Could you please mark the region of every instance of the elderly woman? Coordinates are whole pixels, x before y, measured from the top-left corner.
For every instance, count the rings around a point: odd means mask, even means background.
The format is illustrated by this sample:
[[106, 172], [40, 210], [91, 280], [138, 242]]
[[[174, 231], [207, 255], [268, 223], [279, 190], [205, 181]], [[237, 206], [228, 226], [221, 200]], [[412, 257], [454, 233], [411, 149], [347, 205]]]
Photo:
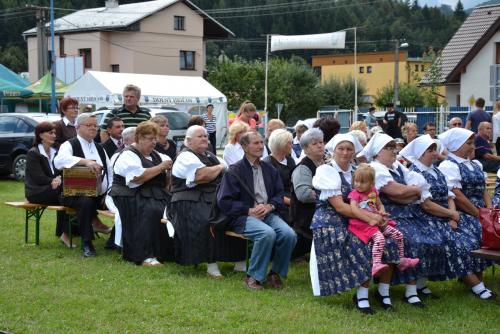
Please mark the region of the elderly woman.
[[417, 125], [414, 123], [406, 123], [403, 128], [403, 132], [405, 143], [406, 144], [407, 144], [414, 140], [418, 136], [418, 132]]
[[398, 229], [403, 233], [405, 241], [405, 257], [420, 258], [420, 263], [414, 268], [401, 272], [395, 272], [394, 283], [406, 283], [405, 301], [413, 306], [424, 307], [417, 293], [417, 279], [424, 280], [428, 277], [442, 275], [444, 274], [445, 257], [442, 238], [434, 232], [428, 222], [416, 216], [411, 206], [421, 199], [421, 191], [420, 186], [426, 182], [422, 176], [409, 170], [396, 160], [397, 154], [396, 145], [392, 137], [385, 134], [377, 133], [363, 150], [365, 157], [375, 159], [370, 165], [376, 170], [376, 187], [379, 191], [381, 200], [385, 207], [386, 211], [398, 224]]
[[235, 238], [227, 238], [223, 233], [212, 236], [208, 219], [210, 215], [212, 204], [216, 196], [216, 189], [226, 168], [226, 164], [216, 156], [208, 150], [208, 135], [205, 128], [197, 124], [188, 128], [185, 141], [186, 149], [179, 154], [174, 164], [172, 172], [172, 188], [171, 215], [175, 230], [176, 248], [176, 261], [183, 265], [189, 265], [203, 263], [207, 263], [207, 273], [214, 278], [222, 277], [216, 261], [241, 261], [235, 265], [235, 271], [246, 271], [245, 262], [241, 262], [245, 257], [245, 243]]
[[367, 124], [363, 121], [356, 121], [352, 123], [349, 129], [350, 132], [356, 130], [362, 131], [366, 136], [365, 143], [367, 138], [368, 140], [369, 138], [369, 130]]
[[[343, 292], [358, 286], [357, 294], [352, 298], [357, 309], [364, 313], [372, 313], [368, 298], [368, 289], [371, 278], [371, 251], [369, 246], [348, 231], [347, 226], [347, 218], [354, 217], [349, 203], [348, 196], [352, 189], [353, 181], [352, 176], [354, 169], [351, 162], [356, 152], [360, 151], [361, 147], [356, 139], [350, 134], [337, 134], [332, 142], [333, 150], [333, 159], [328, 164], [318, 167], [312, 181], [312, 185], [319, 191], [319, 202], [314, 213], [311, 225], [313, 240], [311, 251], [310, 272], [314, 295], [326, 296]], [[389, 295], [389, 285], [392, 273], [392, 266], [380, 273], [378, 290], [376, 296], [378, 301], [384, 309], [391, 309], [392, 307]], [[386, 244], [386, 249], [392, 250], [391, 253], [385, 252], [384, 262], [394, 263], [398, 258], [393, 244]]]
[[[25, 179], [25, 195], [28, 201], [32, 203], [51, 205], [59, 205], [59, 197], [61, 190], [61, 177], [58, 170], [53, 167], [53, 160], [57, 151], [54, 147], [56, 136], [55, 125], [48, 122], [41, 122], [35, 128], [35, 134], [33, 146], [27, 153], [27, 159]], [[57, 219], [58, 224], [62, 230], [59, 235], [62, 242], [68, 247], [70, 247], [70, 242], [68, 234], [66, 230], [67, 227], [61, 222], [62, 216], [58, 214]]]
[[[485, 188], [485, 177], [480, 162], [469, 159], [474, 150], [474, 133], [469, 130], [461, 128], [452, 128], [438, 136], [442, 144], [448, 151], [447, 159], [440, 164], [439, 170], [445, 175], [448, 187], [455, 195], [455, 203], [460, 215], [460, 220], [456, 229], [462, 241], [467, 244], [469, 250], [479, 249], [481, 245], [482, 235], [481, 226], [479, 222], [479, 208], [491, 207], [491, 199]], [[486, 268], [490, 263], [486, 261], [477, 260], [472, 262], [468, 270], [476, 274], [476, 279], [471, 279], [465, 278], [464, 282], [470, 286], [474, 285], [471, 291], [478, 297], [484, 299], [494, 298], [495, 294], [488, 290], [480, 280], [482, 276], [482, 270]]]
[[59, 111], [62, 119], [54, 123], [56, 132], [56, 136], [55, 147], [58, 149], [61, 144], [67, 140], [76, 137], [76, 119], [78, 115], [78, 102], [75, 98], [69, 97], [65, 97], [60, 101], [59, 106]]
[[175, 160], [177, 149], [175, 142], [167, 138], [170, 129], [168, 120], [165, 116], [159, 115], [156, 116], [151, 118], [150, 121], [154, 122], [159, 126], [159, 130], [156, 144], [155, 149], [158, 153], [161, 153], [170, 157], [170, 159]]
[[[424, 220], [428, 221], [434, 231], [443, 237], [446, 256], [445, 277], [429, 277], [433, 279], [447, 279], [459, 277], [474, 290], [480, 289], [485, 290], [484, 284], [476, 273], [480, 267], [481, 260], [473, 257], [470, 252], [474, 249], [466, 235], [464, 236], [459, 226], [460, 217], [456, 209], [454, 201], [455, 195], [448, 188], [445, 175], [432, 163], [438, 158], [437, 145], [429, 135], [424, 135], [414, 140], [400, 152], [405, 158], [412, 162], [411, 170], [421, 174], [426, 180], [422, 194], [423, 203], [416, 207], [416, 214]], [[417, 291], [424, 296], [432, 296], [431, 292], [425, 285]], [[492, 298], [491, 294], [484, 299]]]
[[139, 123], [135, 132], [135, 142], [123, 150], [116, 160], [113, 169], [113, 183], [110, 193], [119, 212], [122, 224], [122, 232], [123, 246], [122, 255], [125, 260], [146, 266], [157, 266], [162, 265], [161, 261], [168, 256], [162, 252], [166, 248], [167, 233], [161, 221], [167, 202], [166, 192], [167, 178], [166, 171], [172, 168], [172, 160], [167, 156], [154, 151], [159, 130], [157, 124], [150, 121]]
[[224, 147], [223, 158], [225, 162], [228, 166], [233, 164], [242, 159], [244, 155], [243, 149], [239, 143], [239, 140], [242, 134], [243, 134], [250, 130], [250, 126], [244, 122], [237, 121], [232, 124], [229, 128], [228, 135], [228, 144]]
[[292, 184], [290, 204], [290, 218], [293, 223], [293, 226], [298, 236], [297, 242], [293, 256], [295, 257], [303, 255], [310, 252], [312, 236], [310, 228], [315, 209], [317, 196], [312, 184], [313, 178], [316, 172], [317, 167], [325, 163], [323, 158], [325, 152], [323, 138], [323, 133], [320, 129], [312, 128], [304, 133], [301, 137], [300, 142], [304, 157], [292, 173]]
[[295, 161], [290, 155], [292, 148], [293, 138], [291, 133], [283, 129], [278, 129], [273, 131], [269, 137], [269, 141], [268, 143], [271, 153], [272, 154], [263, 159], [263, 160], [273, 165], [278, 171], [283, 182], [284, 190], [284, 206], [280, 207], [279, 214], [290, 226], [291, 224], [291, 220], [289, 215], [292, 181], [291, 182], [292, 173], [295, 167]]

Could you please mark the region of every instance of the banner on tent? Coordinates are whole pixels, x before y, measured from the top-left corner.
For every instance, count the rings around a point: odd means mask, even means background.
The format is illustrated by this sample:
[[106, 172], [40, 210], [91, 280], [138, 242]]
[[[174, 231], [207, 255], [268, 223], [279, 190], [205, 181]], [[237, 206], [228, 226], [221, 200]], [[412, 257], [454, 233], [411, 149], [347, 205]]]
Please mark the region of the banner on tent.
[[346, 32], [344, 31], [322, 34], [302, 35], [294, 35], [290, 36], [282, 35], [277, 35], [271, 36], [271, 52], [280, 50], [297, 49], [322, 49], [341, 48], [345, 48], [345, 40]]

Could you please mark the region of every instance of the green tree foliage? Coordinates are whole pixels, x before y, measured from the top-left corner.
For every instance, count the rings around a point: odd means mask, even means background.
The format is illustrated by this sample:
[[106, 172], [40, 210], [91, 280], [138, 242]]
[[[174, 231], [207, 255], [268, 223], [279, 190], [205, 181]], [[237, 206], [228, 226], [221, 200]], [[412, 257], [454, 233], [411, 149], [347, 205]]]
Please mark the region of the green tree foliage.
[[20, 72], [24, 71], [27, 67], [26, 58], [24, 55], [24, 50], [18, 46], [9, 45], [5, 50], [0, 50], [0, 63], [9, 68], [15, 72]]
[[462, 2], [459, 0], [456, 5], [453, 15], [455, 19], [460, 21], [464, 21], [466, 17], [466, 15]]
[[[400, 107], [404, 108], [419, 107], [434, 107], [438, 106], [437, 97], [429, 88], [423, 88], [411, 83], [401, 83], [398, 87], [398, 95], [400, 103]], [[378, 90], [375, 99], [375, 104], [380, 107], [384, 107], [388, 103], [393, 101], [394, 95], [394, 89], [392, 84], [389, 84]]]
[[[313, 117], [319, 106], [324, 104], [323, 91], [319, 85], [319, 79], [305, 61], [297, 57], [293, 57], [289, 60], [278, 58], [271, 59], [269, 63], [268, 86], [268, 109], [271, 118], [277, 117], [275, 103], [284, 103], [284, 108], [280, 118], [290, 121], [302, 118]], [[212, 63], [209, 68], [208, 80], [228, 97], [228, 109], [237, 109], [243, 101], [250, 100], [260, 109], [264, 109], [264, 97], [265, 63], [260, 60], [249, 61], [239, 58]]]
[[[322, 84], [323, 93], [325, 97], [325, 104], [338, 106], [343, 109], [354, 109], [354, 96], [355, 88], [354, 79], [351, 75], [346, 78], [342, 78], [334, 76], [327, 79], [327, 81]], [[357, 90], [358, 94], [358, 101], [367, 91], [366, 87], [363, 81], [358, 80]], [[358, 106], [360, 103], [358, 102]]]

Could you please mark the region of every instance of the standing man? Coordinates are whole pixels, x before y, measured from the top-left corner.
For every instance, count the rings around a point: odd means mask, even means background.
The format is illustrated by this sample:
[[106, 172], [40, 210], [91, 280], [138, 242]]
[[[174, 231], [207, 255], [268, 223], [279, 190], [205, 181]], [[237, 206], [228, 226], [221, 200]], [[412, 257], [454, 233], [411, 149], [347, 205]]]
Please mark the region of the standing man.
[[[231, 166], [232, 173], [236, 174], [247, 186], [252, 194], [245, 192], [239, 181], [228, 172], [223, 176], [217, 196], [217, 204], [223, 213], [235, 217], [230, 227], [236, 232], [240, 233], [254, 242], [245, 284], [250, 290], [259, 290], [263, 288], [262, 282], [266, 281], [271, 288], [280, 289], [283, 285], [281, 278], [287, 276], [291, 255], [297, 240], [297, 236], [291, 227], [276, 214], [278, 208], [283, 205], [284, 189], [278, 171], [270, 164], [261, 160], [264, 148], [264, 143], [262, 137], [259, 133], [252, 131], [242, 135], [239, 142], [245, 153], [244, 158]], [[274, 249], [272, 268], [268, 273], [268, 267]]]
[[114, 109], [106, 115], [101, 127], [101, 142], [104, 143], [109, 137], [106, 130], [108, 121], [112, 118], [117, 117], [123, 121], [125, 128], [136, 126], [141, 122], [149, 120], [151, 116], [148, 109], [140, 107], [138, 104], [141, 94], [141, 89], [134, 85], [130, 84], [125, 86], [123, 93], [123, 97], [124, 103], [122, 107]]
[[475, 149], [475, 157], [483, 166], [483, 171], [486, 172], [496, 173], [500, 167], [500, 156], [494, 155], [491, 148], [491, 142], [493, 133], [492, 124], [488, 122], [481, 122], [478, 127], [478, 133], [475, 137], [474, 141]]
[[401, 129], [402, 123], [402, 117], [401, 113], [395, 110], [393, 102], [386, 105], [387, 111], [384, 116], [385, 132], [390, 136], [395, 139], [396, 138], [402, 138], [402, 133]]
[[466, 123], [465, 128], [470, 130], [477, 134], [478, 132], [478, 127], [481, 122], [487, 122], [491, 123], [492, 121], [491, 115], [485, 111], [484, 112], [485, 100], [482, 98], [478, 98], [475, 102], [476, 109], [468, 115]]
[[107, 153], [108, 157], [112, 157], [115, 152], [121, 150], [124, 146], [122, 137], [122, 133], [124, 129], [124, 124], [122, 120], [118, 117], [114, 117], [109, 120], [107, 124], [107, 130], [109, 139], [103, 143], [101, 145]]
[[365, 122], [370, 130], [373, 127], [378, 125], [377, 119], [376, 118], [374, 114], [376, 110], [376, 108], [374, 107], [370, 107], [368, 110], [368, 112], [365, 117]]
[[205, 123], [205, 127], [207, 131], [209, 138], [210, 143], [212, 147], [213, 153], [216, 154], [216, 117], [213, 112], [214, 107], [213, 104], [209, 103], [206, 108], [207, 112], [202, 115], [202, 117]]
[[76, 125], [77, 137], [71, 139], [63, 143], [54, 159], [54, 165], [57, 169], [70, 168], [76, 166], [86, 166], [101, 175], [101, 183], [98, 197], [78, 196], [62, 197], [62, 204], [68, 207], [75, 209], [77, 218], [79, 224], [82, 241], [82, 253], [84, 257], [92, 257], [96, 256], [96, 251], [92, 243], [93, 233], [92, 221], [97, 217], [97, 210], [104, 197], [107, 188], [111, 183], [112, 170], [110, 162], [104, 150], [101, 146], [94, 144], [94, 138], [99, 128], [96, 117], [88, 113], [81, 113], [76, 120]]

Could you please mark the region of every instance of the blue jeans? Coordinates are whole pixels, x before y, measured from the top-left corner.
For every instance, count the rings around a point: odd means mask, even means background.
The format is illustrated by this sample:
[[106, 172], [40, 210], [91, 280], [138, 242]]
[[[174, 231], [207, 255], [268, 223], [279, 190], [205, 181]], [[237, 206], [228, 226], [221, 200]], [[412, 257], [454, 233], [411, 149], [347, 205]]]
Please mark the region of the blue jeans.
[[243, 233], [245, 237], [253, 241], [253, 247], [247, 274], [258, 281], [263, 282], [266, 277], [268, 265], [274, 248], [275, 252], [273, 258], [272, 271], [278, 274], [282, 277], [286, 277], [292, 252], [295, 246], [297, 239], [295, 232], [277, 215], [270, 212], [263, 221], [248, 215]]

